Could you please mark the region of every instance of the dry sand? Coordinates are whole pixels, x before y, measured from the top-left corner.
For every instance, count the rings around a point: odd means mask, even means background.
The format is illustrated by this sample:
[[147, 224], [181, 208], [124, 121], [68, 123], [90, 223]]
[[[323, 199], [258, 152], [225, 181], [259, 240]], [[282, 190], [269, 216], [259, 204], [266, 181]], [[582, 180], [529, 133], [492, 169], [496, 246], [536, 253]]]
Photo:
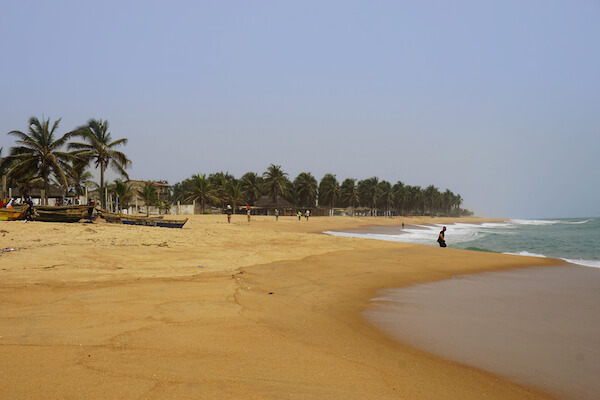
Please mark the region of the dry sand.
[[[0, 248], [15, 248], [0, 255], [0, 394], [6, 399], [175, 399], [292, 399], [549, 399], [545, 393], [507, 381], [492, 374], [432, 356], [392, 340], [365, 321], [361, 314], [379, 289], [445, 279], [457, 274], [556, 263], [551, 260], [446, 249], [435, 247], [322, 235], [321, 231], [359, 228], [363, 226], [458, 222], [451, 219], [415, 218], [396, 219], [374, 218], [312, 217], [309, 222], [292, 217], [253, 217], [251, 224], [237, 214], [228, 225], [225, 216], [193, 216], [183, 229], [140, 227], [109, 224], [72, 224], [0, 222]], [[468, 217], [460, 222], [482, 222]]]

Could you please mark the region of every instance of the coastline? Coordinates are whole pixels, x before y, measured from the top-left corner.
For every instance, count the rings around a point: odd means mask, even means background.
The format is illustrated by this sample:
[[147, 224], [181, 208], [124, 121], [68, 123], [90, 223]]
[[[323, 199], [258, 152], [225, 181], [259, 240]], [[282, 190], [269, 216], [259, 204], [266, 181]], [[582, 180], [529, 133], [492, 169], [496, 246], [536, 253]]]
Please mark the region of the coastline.
[[[448, 279], [454, 275], [529, 266], [558, 264], [553, 260], [328, 236], [320, 232], [377, 225], [447, 223], [458, 219], [407, 218], [395, 219], [332, 217], [312, 217], [308, 222], [294, 218], [254, 217], [249, 225], [240, 214], [228, 226], [224, 216], [194, 216], [182, 230], [102, 224], [84, 225], [2, 223], [2, 247], [14, 247], [16, 251], [0, 256], [2, 283], [0, 290], [2, 328], [0, 332], [0, 391], [25, 399], [44, 392], [47, 398], [83, 397], [138, 398], [279, 398], [292, 396], [302, 398], [480, 398], [483, 392], [487, 398], [550, 398], [549, 394], [510, 382], [486, 372], [439, 358], [402, 344], [379, 331], [361, 315], [380, 289]], [[460, 222], [486, 222], [469, 217]]]

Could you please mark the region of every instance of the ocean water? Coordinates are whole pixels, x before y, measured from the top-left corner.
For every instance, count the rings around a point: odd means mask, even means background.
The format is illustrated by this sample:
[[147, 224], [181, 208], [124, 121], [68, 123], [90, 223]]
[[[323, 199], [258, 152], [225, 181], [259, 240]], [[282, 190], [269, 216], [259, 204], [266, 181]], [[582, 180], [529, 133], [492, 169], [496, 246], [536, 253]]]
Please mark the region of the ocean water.
[[[501, 253], [531, 256], [556, 258], [580, 265], [600, 268], [600, 245], [598, 241], [600, 237], [600, 218], [588, 218], [539, 220], [527, 220], [517, 219], [496, 223], [470, 224], [459, 223], [446, 225], [446, 241], [449, 248], [454, 248]], [[436, 239], [443, 225], [412, 225], [401, 231], [401, 228], [387, 229], [384, 233], [376, 228], [372, 231], [360, 232], [325, 232], [332, 235], [367, 238], [381, 240], [415, 243], [437, 246]], [[403, 220], [399, 219], [399, 225]]]
[[[576, 265], [569, 266], [522, 268], [512, 270], [457, 276], [445, 281], [425, 283], [402, 288], [391, 288], [381, 291], [365, 313], [365, 318], [381, 330], [400, 341], [445, 358], [493, 372], [516, 382], [542, 389], [561, 399], [594, 400], [600, 398], [600, 279], [600, 218], [588, 218], [541, 220], [513, 220], [497, 223], [447, 225], [446, 240], [450, 248], [562, 259]], [[436, 240], [442, 225], [412, 225], [403, 230], [398, 227], [373, 227], [364, 231], [342, 232], [325, 232], [334, 235], [424, 244], [438, 246]]]

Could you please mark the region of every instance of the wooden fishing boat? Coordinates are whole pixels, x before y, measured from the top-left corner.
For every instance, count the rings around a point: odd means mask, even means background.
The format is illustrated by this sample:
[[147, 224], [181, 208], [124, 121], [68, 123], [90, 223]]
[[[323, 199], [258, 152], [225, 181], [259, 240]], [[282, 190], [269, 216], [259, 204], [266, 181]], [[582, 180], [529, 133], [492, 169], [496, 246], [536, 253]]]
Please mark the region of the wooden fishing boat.
[[182, 228], [189, 219], [180, 220], [164, 219], [148, 217], [134, 217], [123, 215], [121, 215], [121, 220], [123, 224], [133, 225], [150, 226], [160, 227], [177, 228]]
[[26, 212], [29, 207], [27, 204], [23, 206], [16, 206], [12, 208], [0, 208], [0, 221], [11, 221], [23, 219], [25, 218]]
[[113, 223], [117, 223], [122, 224], [122, 218], [125, 217], [132, 220], [135, 219], [145, 219], [149, 218], [154, 219], [162, 219], [164, 215], [148, 216], [149, 217], [143, 216], [137, 216], [125, 214], [115, 213], [103, 211], [100, 211], [99, 214], [106, 222]]
[[73, 206], [35, 206], [36, 214], [32, 219], [36, 221], [51, 222], [61, 222], [70, 223], [77, 222], [87, 216], [89, 209], [95, 207], [92, 205], [75, 205]]

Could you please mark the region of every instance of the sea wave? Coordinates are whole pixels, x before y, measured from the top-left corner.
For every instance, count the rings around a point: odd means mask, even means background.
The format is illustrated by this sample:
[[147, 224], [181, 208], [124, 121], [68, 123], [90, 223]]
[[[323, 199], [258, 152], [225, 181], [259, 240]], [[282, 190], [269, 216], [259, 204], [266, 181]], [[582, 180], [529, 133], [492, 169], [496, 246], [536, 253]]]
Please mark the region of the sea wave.
[[[600, 268], [600, 260], [588, 260], [576, 259], [560, 258], [556, 258], [573, 264], [589, 267], [593, 267]], [[533, 253], [525, 251], [519, 252], [505, 252], [502, 254], [525, 256], [543, 258], [551, 258], [547, 256], [542, 254]]]
[[511, 219], [510, 222], [516, 225], [529, 225], [536, 226], [553, 225], [557, 224], [574, 225], [578, 225], [585, 224], [591, 221], [591, 219], [587, 219], [582, 221], [577, 221], [555, 220], [535, 220], [515, 219]]
[[552, 225], [560, 223], [562, 221], [554, 220], [531, 220], [515, 219], [511, 219], [510, 221], [515, 224], [520, 225], [531, 225], [535, 226], [546, 225]]

